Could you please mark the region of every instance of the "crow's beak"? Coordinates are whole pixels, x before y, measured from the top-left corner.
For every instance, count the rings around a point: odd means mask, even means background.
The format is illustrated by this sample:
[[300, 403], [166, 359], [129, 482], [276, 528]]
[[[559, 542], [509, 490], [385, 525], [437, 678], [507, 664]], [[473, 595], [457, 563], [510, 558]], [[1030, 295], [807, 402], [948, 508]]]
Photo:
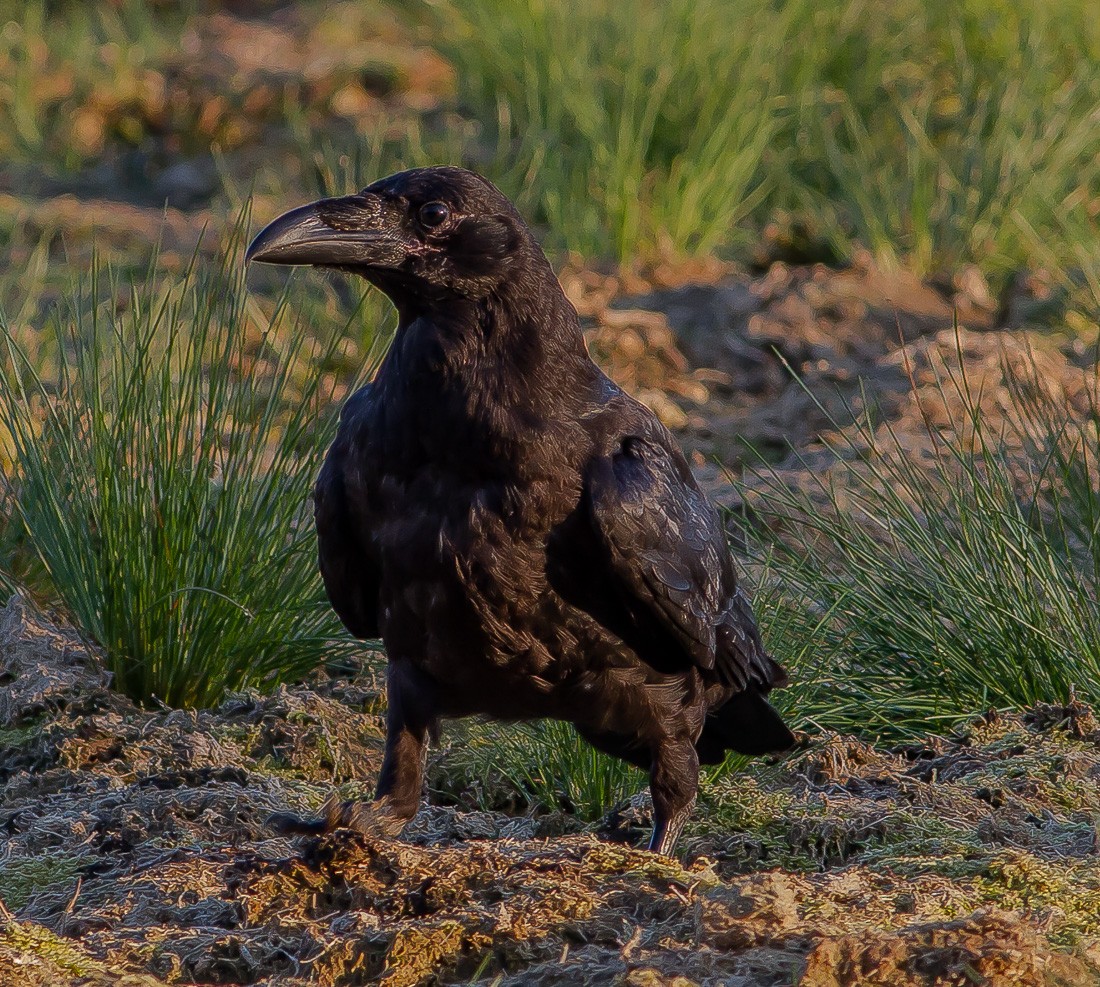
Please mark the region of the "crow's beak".
[[276, 218], [258, 233], [247, 249], [245, 261], [287, 265], [309, 265], [347, 267], [395, 267], [406, 257], [407, 248], [400, 235], [388, 228], [377, 196], [348, 196], [343, 198], [325, 199], [288, 211]]

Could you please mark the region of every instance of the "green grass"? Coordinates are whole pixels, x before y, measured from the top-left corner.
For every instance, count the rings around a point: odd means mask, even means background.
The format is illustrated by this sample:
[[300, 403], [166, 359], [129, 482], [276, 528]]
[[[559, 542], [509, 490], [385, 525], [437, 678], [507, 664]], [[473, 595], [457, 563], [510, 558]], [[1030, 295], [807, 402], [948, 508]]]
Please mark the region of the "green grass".
[[[983, 0], [938, 8], [912, 2], [885, 5], [858, 1], [827, 4], [815, 16], [812, 30], [837, 40], [829, 49], [806, 41], [793, 72], [805, 81], [791, 137], [798, 153], [780, 167], [792, 171], [791, 193], [813, 213], [834, 219], [836, 237], [860, 241], [887, 267], [905, 263], [921, 274], [952, 272], [962, 263], [976, 263], [997, 280], [1037, 257], [1046, 242], [1069, 243], [1059, 232], [1058, 212], [1074, 202], [1080, 208], [1100, 195], [1100, 164], [1095, 153], [1096, 114], [1100, 106], [1100, 35], [1088, 6], [1068, 0], [1054, 5]], [[1062, 270], [1075, 265], [1070, 251], [1061, 250], [1055, 261]]]
[[[505, 188], [550, 229], [549, 243], [625, 262], [737, 248], [778, 214], [805, 216], [842, 258], [865, 246], [885, 266], [912, 266], [920, 274], [949, 274], [962, 264], [977, 264], [997, 287], [1022, 265], [1045, 264], [1072, 281], [1082, 262], [1081, 248], [1095, 240], [1095, 216], [1100, 208], [1100, 158], [1094, 153], [1097, 113], [1100, 112], [1100, 31], [1090, 6], [1077, 0], [1054, 4], [976, 0], [944, 8], [907, 0], [549, 4], [515, 0], [490, 8], [441, 1], [429, 5], [438, 19], [433, 38], [457, 65], [460, 102], [499, 145], [507, 146], [521, 181]], [[1093, 235], [1074, 228], [1082, 212], [1092, 217]]]
[[[323, 77], [271, 79], [236, 74], [219, 80], [181, 52], [186, 30], [208, 11], [188, 3], [141, 4], [128, 0], [88, 5], [0, 0], [0, 147], [23, 188], [37, 187], [43, 175], [80, 176], [99, 160], [114, 161], [129, 195], [175, 159], [218, 151], [237, 184], [269, 169], [276, 193], [292, 197], [324, 180], [325, 161], [364, 162], [363, 149], [395, 144], [352, 177], [358, 185], [386, 170], [434, 161], [466, 162], [495, 180], [545, 232], [549, 247], [626, 263], [743, 250], [773, 219], [794, 216], [843, 259], [864, 246], [883, 264], [948, 277], [962, 264], [978, 264], [997, 289], [1021, 266], [1046, 266], [1079, 294], [1087, 312], [1097, 314], [1096, 220], [1100, 207], [1100, 166], [1093, 140], [1100, 103], [1100, 23], [1086, 0], [969, 0], [940, 9], [914, 0], [783, 0], [675, 0], [666, 4], [511, 1], [489, 6], [433, 0], [392, 8], [298, 2], [293, 11], [296, 32], [328, 59]], [[392, 97], [417, 80], [412, 38], [417, 30], [454, 63], [456, 92], [442, 112], [422, 113]], [[378, 101], [379, 114], [346, 115], [340, 93]]]
[[816, 622], [815, 649], [794, 662], [793, 709], [808, 711], [798, 692], [811, 692], [821, 725], [866, 734], [915, 734], [987, 707], [1019, 707], [1077, 697], [1100, 703], [1100, 491], [1097, 487], [1098, 422], [1094, 373], [1082, 370], [1082, 408], [1050, 395], [1038, 370], [1014, 376], [1007, 366], [1009, 414], [1003, 423], [989, 424], [982, 415], [980, 387], [951, 361], [940, 367], [935, 390], [944, 405], [961, 407], [960, 417], [946, 426], [926, 418], [920, 449], [885, 425], [876, 427], [865, 417], [836, 442], [834, 466], [807, 470], [808, 487], [790, 485], [782, 472], [764, 465], [743, 489], [752, 506], [753, 533], [758, 539], [763, 524], [772, 584], [764, 625], [777, 618]]
[[606, 255], [624, 261], [661, 252], [705, 253], [727, 243], [762, 191], [761, 159], [774, 130], [775, 61], [786, 39], [789, 15], [760, 0], [735, 3], [738, 31], [730, 31], [730, 6], [681, 0], [663, 4], [619, 4], [603, 0], [588, 4], [547, 4], [526, 0], [510, 0], [494, 6], [438, 4], [440, 23], [435, 35], [457, 67], [461, 93], [476, 118], [510, 146], [511, 156], [518, 161], [535, 221], [549, 225], [555, 244], [589, 255]]
[[40, 854], [36, 856], [4, 861], [5, 865], [0, 874], [0, 904], [11, 912], [18, 911], [37, 893], [47, 890], [55, 890], [61, 887], [76, 889], [81, 869], [89, 863], [89, 855]]
[[478, 721], [448, 725], [444, 753], [437, 782], [446, 796], [459, 798], [462, 805], [507, 812], [536, 805], [544, 811], [562, 810], [589, 821], [598, 819], [613, 805], [643, 788], [648, 782], [645, 774], [632, 766], [601, 753], [584, 741], [570, 724], [551, 720], [517, 724]]
[[122, 285], [95, 267], [66, 310], [55, 311], [50, 325], [60, 362], [55, 381], [42, 378], [5, 323], [8, 349], [0, 395], [0, 425], [11, 435], [15, 463], [4, 485], [20, 541], [36, 563], [44, 593], [60, 602], [81, 630], [104, 649], [117, 686], [137, 699], [200, 706], [217, 701], [225, 690], [298, 678], [327, 656], [348, 647], [323, 596], [316, 568], [309, 499], [320, 456], [335, 426], [333, 365], [341, 340], [319, 341], [291, 321], [284, 307], [267, 318], [245, 290], [239, 252], [231, 248], [223, 264], [164, 277], [152, 268], [140, 284]]

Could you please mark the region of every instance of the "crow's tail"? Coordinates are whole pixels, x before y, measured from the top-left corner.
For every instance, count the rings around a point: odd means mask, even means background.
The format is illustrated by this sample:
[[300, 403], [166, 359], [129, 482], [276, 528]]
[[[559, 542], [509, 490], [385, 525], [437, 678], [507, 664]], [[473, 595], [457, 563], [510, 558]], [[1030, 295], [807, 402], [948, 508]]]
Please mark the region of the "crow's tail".
[[795, 737], [776, 711], [760, 693], [751, 687], [735, 695], [724, 704], [708, 713], [696, 747], [701, 764], [716, 764], [722, 761], [729, 750], [748, 755], [756, 755], [787, 750], [795, 743]]

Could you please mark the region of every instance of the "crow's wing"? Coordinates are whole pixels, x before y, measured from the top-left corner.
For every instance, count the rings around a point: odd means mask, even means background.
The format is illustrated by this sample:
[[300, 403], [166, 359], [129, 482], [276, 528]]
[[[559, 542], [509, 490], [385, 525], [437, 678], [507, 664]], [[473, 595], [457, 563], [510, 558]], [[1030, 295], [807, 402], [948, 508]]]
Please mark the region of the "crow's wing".
[[785, 671], [768, 656], [762, 644], [749, 601], [737, 581], [725, 533], [713, 508], [699, 489], [681, 455], [650, 439], [631, 435], [611, 455], [594, 458], [587, 471], [586, 492], [593, 525], [609, 560], [612, 581], [628, 611], [639, 618], [654, 618], [679, 643], [690, 662], [714, 675], [725, 684], [741, 690], [752, 684], [764, 689], [785, 683]]
[[362, 411], [369, 401], [369, 384], [352, 396], [345, 406], [336, 438], [327, 453], [314, 490], [314, 512], [318, 538], [319, 567], [332, 606], [349, 632], [360, 639], [379, 637], [378, 602], [380, 584], [379, 567], [368, 551], [349, 507], [345, 476], [348, 458], [357, 429], [364, 427]]

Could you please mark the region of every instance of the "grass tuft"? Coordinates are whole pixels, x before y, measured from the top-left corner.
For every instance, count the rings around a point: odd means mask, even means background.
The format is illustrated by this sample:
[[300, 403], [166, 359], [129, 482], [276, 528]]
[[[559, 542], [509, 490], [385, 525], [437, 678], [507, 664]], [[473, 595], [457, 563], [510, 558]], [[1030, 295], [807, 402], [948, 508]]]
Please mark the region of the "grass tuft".
[[1068, 285], [1090, 279], [1097, 267], [1090, 251], [1100, 199], [1100, 164], [1094, 140], [1100, 106], [1100, 35], [1088, 4], [1067, 0], [1054, 5], [975, 0], [941, 9], [910, 0], [884, 5], [863, 0], [710, 2], [555, 4], [516, 0], [488, 7], [435, 0], [433, 39], [456, 66], [459, 102], [497, 152], [472, 163], [491, 173], [535, 221], [548, 227], [548, 245], [626, 263], [739, 248], [750, 231], [792, 211], [807, 220], [842, 258], [866, 247], [883, 267], [909, 266], [921, 275], [949, 276], [962, 265], [977, 264], [997, 290], [1022, 266], [1046, 266]]
[[[529, 204], [535, 220], [550, 227], [557, 246], [625, 261], [657, 253], [704, 254], [736, 237], [736, 224], [758, 200], [762, 190], [760, 163], [775, 126], [770, 103], [776, 80], [774, 64], [786, 38], [791, 10], [777, 15], [773, 5], [752, 0], [730, 5], [679, 0], [661, 4], [621, 4], [604, 0], [584, 5], [510, 0], [492, 7], [444, 3], [435, 7], [443, 23], [436, 35], [457, 67], [462, 97], [522, 166], [515, 171], [538, 189], [508, 188]], [[739, 29], [730, 31], [731, 13]]]
[[334, 374], [320, 372], [332, 363], [338, 337], [321, 344], [299, 326], [285, 333], [285, 307], [266, 320], [245, 291], [239, 252], [231, 249], [222, 265], [201, 271], [194, 264], [177, 278], [157, 278], [153, 267], [140, 285], [123, 286], [95, 265], [83, 287], [50, 322], [60, 360], [56, 382], [41, 377], [5, 322], [7, 357], [0, 394], [0, 428], [10, 433], [15, 462], [5, 484], [19, 538], [42, 569], [45, 591], [61, 603], [81, 630], [104, 649], [118, 688], [137, 699], [183, 706], [214, 704], [227, 689], [264, 686], [299, 677], [349, 642], [342, 636], [320, 588], [308, 502], [320, 457], [334, 429]]
[[600, 752], [584, 741], [570, 724], [551, 720], [517, 724], [476, 721], [468, 725], [460, 724], [448, 725], [448, 748], [441, 767], [441, 788], [486, 809], [514, 809], [535, 805], [546, 811], [562, 810], [589, 821], [599, 819], [610, 807], [646, 786], [646, 776], [636, 768]]
[[743, 493], [771, 534], [766, 543], [771, 581], [763, 621], [817, 622], [816, 649], [795, 657], [791, 702], [827, 727], [864, 733], [913, 734], [987, 707], [1019, 707], [1077, 696], [1087, 702], [1100, 702], [1100, 490], [1097, 483], [1098, 424], [1096, 381], [1083, 370], [1081, 391], [1072, 400], [1047, 388], [1035, 363], [1022, 374], [1004, 362], [1006, 417], [994, 426], [983, 415], [984, 386], [966, 376], [960, 356], [934, 367], [933, 400], [956, 412], [939, 421], [926, 410], [915, 437], [863, 418], [837, 438], [828, 471], [799, 457], [812, 482], [801, 487], [790, 484], [780, 469], [761, 465]]
[[[1100, 69], [1096, 60], [1094, 20], [1081, 4], [1010, 4], [994, 0], [964, 3], [942, 10], [908, 2], [875, 7], [857, 0], [826, 5], [816, 16], [836, 46], [807, 45], [791, 62], [807, 81], [796, 118], [797, 144], [804, 152], [789, 171], [811, 213], [835, 217], [844, 238], [855, 237], [886, 267], [906, 263], [922, 275], [954, 272], [962, 264], [977, 263], [998, 283], [1027, 261], [1036, 261], [1051, 240], [1068, 247], [1058, 214], [1074, 202], [1078, 211], [1100, 192], [1100, 164], [1095, 153], [1095, 130], [1100, 101]], [[1072, 252], [1061, 250], [1056, 262], [1064, 270], [1077, 264]]]

